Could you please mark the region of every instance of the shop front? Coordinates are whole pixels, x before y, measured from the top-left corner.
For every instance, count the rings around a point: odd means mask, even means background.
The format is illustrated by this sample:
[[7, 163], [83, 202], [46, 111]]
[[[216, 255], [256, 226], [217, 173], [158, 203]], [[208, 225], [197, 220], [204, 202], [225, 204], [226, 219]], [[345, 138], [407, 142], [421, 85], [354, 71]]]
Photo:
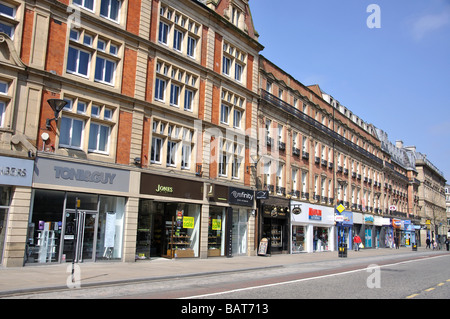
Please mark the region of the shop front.
[[402, 221], [399, 219], [393, 219], [395, 218], [391, 219], [392, 231], [392, 236], [393, 242], [392, 246], [393, 248], [397, 248], [400, 247], [402, 234]]
[[379, 216], [374, 216], [374, 221], [375, 241], [374, 248], [383, 248], [390, 247], [389, 243], [389, 239], [390, 219]]
[[364, 220], [364, 216], [362, 213], [354, 212], [353, 213], [353, 238], [356, 234], [357, 235], [360, 237], [364, 245], [365, 235]]
[[190, 257], [199, 257], [200, 229], [201, 213], [203, 194], [203, 183], [166, 176], [141, 173], [140, 194], [136, 243], [136, 259], [149, 259], [153, 257], [177, 258]]
[[[19, 260], [15, 261], [13, 256], [17, 254], [11, 250], [13, 246], [17, 246], [13, 242], [7, 242], [7, 230], [13, 227], [8, 227], [8, 223], [12, 224], [14, 220], [18, 220], [22, 218], [11, 218], [10, 214], [20, 214], [20, 212], [14, 211], [14, 207], [10, 207], [14, 198], [19, 198], [23, 203], [27, 197], [30, 201], [30, 195], [32, 183], [32, 176], [34, 165], [34, 161], [24, 159], [0, 156], [0, 264], [3, 265], [17, 266], [23, 264], [23, 260]], [[17, 236], [11, 236], [12, 238]]]
[[206, 184], [208, 202], [209, 204], [208, 226], [207, 257], [220, 257], [225, 256], [227, 252], [226, 247], [226, 242], [227, 238], [226, 233], [226, 229], [228, 218], [232, 218], [232, 212], [228, 212], [230, 208], [228, 203], [229, 191], [227, 186], [215, 184]]
[[353, 213], [349, 211], [344, 211], [338, 215], [341, 217], [336, 217], [336, 225], [337, 233], [336, 231], [337, 238], [336, 238], [338, 245], [340, 244], [344, 244], [346, 245], [348, 249], [352, 249], [352, 242], [353, 235], [352, 237], [353, 219]]
[[370, 214], [364, 214], [364, 232], [365, 248], [372, 248], [376, 239], [374, 240], [374, 236], [376, 238], [376, 233], [374, 230], [374, 216]]
[[32, 264], [110, 260], [122, 260], [123, 254], [123, 244], [126, 199], [125, 195], [129, 192], [129, 185], [130, 175], [128, 171], [108, 167], [104, 167], [45, 158], [36, 158], [33, 183], [32, 203], [29, 218], [25, 263]]
[[267, 238], [268, 242], [268, 253], [273, 254], [288, 253], [289, 233], [290, 229], [289, 224], [289, 200], [275, 197], [269, 197], [270, 198], [261, 201], [262, 216], [260, 216], [261, 227], [260, 230], [261, 238]]
[[404, 220], [403, 223], [403, 228], [404, 230], [402, 238], [402, 245], [409, 247], [414, 243], [416, 242], [414, 224], [411, 223], [411, 220]]
[[291, 241], [292, 253], [308, 252], [335, 251], [335, 240], [336, 236], [335, 231], [335, 225], [334, 208], [330, 207], [294, 201], [291, 201], [291, 222], [292, 232]]
[[[231, 223], [232, 227], [231, 232], [231, 242], [226, 242], [229, 248], [231, 244], [231, 256], [247, 255], [251, 252], [250, 250], [254, 245], [254, 236], [252, 236], [254, 228], [254, 202], [255, 195], [253, 190], [233, 187], [228, 187], [228, 202], [230, 206], [229, 211], [232, 212], [231, 217]], [[230, 234], [228, 228], [228, 239]], [[229, 251], [227, 256], [230, 257]]]

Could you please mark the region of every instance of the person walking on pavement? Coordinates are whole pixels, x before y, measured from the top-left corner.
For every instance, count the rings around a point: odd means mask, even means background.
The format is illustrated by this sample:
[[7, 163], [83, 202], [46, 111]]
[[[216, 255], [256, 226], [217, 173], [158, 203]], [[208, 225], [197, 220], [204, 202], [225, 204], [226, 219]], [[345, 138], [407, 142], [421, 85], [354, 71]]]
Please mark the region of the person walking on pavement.
[[426, 249], [429, 248], [431, 249], [430, 245], [431, 241], [430, 243], [430, 239], [431, 238], [427, 237], [426, 242]]
[[448, 237], [445, 242], [447, 251], [449, 251], [450, 241]]
[[431, 246], [434, 251], [435, 249], [435, 242], [433, 237], [431, 240]]
[[353, 239], [355, 246], [355, 251], [359, 251], [361, 242], [362, 242], [361, 237], [360, 239], [359, 235], [356, 234]]

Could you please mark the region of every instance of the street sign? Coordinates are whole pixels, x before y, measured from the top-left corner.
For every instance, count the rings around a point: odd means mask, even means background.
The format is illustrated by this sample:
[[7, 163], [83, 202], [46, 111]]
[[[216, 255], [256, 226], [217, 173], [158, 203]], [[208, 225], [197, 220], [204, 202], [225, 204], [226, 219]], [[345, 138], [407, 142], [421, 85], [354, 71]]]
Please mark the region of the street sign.
[[338, 205], [336, 209], [340, 212], [338, 213], [342, 213], [345, 209], [345, 207], [341, 204], [339, 205]]
[[396, 211], [397, 209], [398, 208], [394, 205], [390, 205], [392, 206], [389, 206], [389, 210], [392, 211]]

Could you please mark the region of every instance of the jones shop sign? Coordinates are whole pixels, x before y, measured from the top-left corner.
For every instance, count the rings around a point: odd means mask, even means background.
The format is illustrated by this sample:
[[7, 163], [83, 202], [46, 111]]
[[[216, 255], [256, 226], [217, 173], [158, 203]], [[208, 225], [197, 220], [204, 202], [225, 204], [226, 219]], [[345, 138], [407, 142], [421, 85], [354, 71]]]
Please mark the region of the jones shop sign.
[[252, 190], [243, 189], [239, 188], [229, 187], [229, 194], [228, 198], [230, 204], [246, 206], [253, 206], [254, 196], [254, 191]]
[[129, 192], [129, 172], [121, 170], [103, 167], [70, 162], [66, 161], [61, 161], [42, 158], [37, 158], [34, 173], [34, 183], [50, 184], [71, 187], [79, 187], [106, 190], [125, 192]]

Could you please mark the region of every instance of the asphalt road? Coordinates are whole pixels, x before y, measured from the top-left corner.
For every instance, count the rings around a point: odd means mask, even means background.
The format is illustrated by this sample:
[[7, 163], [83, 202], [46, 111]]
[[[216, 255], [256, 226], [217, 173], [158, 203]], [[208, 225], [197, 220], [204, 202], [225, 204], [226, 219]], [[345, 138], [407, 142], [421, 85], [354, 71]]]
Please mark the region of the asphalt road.
[[[174, 310], [179, 311], [183, 305], [199, 304], [206, 299], [219, 299], [223, 300], [234, 299], [232, 306], [238, 300], [299, 299], [387, 299], [450, 299], [450, 255], [436, 256], [404, 257], [384, 256], [352, 260], [340, 259], [309, 263], [302, 263], [256, 271], [247, 271], [190, 278], [180, 277], [175, 279], [109, 286], [95, 287], [13, 296], [17, 299], [126, 299], [186, 299]], [[196, 309], [183, 309], [187, 311], [196, 311]], [[259, 307], [257, 311], [265, 311]]]

